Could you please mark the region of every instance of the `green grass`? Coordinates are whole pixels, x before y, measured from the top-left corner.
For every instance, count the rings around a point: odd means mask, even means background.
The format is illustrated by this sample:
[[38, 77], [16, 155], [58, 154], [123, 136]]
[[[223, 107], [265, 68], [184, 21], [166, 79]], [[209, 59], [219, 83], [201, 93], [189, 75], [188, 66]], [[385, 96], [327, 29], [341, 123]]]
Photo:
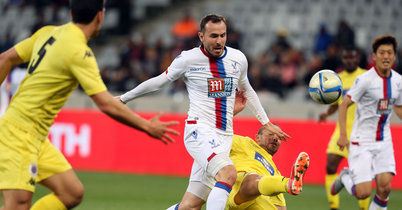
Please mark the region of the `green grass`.
[[[99, 173], [90, 172], [76, 172], [85, 187], [85, 194], [84, 201], [75, 209], [81, 210], [159, 210], [167, 208], [180, 200], [187, 186], [188, 178], [137, 175], [127, 174]], [[287, 208], [290, 210], [294, 209], [303, 210], [316, 210], [329, 209], [328, 206], [323, 186], [313, 185], [307, 185], [303, 187], [303, 193], [298, 196], [293, 196], [286, 194]], [[357, 201], [343, 190], [341, 193], [341, 209], [357, 209]], [[390, 201], [388, 207], [389, 210], [398, 209], [402, 206], [402, 191], [393, 190], [390, 196]], [[39, 185], [33, 199], [36, 200], [50, 191]]]

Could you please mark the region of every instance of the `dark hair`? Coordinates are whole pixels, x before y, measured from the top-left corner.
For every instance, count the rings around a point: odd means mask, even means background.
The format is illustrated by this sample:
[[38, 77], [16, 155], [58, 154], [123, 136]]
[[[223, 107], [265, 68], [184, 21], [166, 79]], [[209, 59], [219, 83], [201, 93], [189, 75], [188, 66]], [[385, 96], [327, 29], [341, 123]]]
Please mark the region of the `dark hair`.
[[70, 0], [70, 8], [72, 15], [72, 21], [76, 23], [87, 24], [91, 22], [99, 11], [102, 11], [105, 5], [105, 0]]
[[200, 24], [200, 30], [201, 32], [205, 32], [205, 26], [210, 20], [213, 23], [224, 22], [226, 25], [226, 20], [223, 16], [216, 14], [209, 14], [205, 16], [201, 19]]
[[372, 49], [375, 54], [380, 45], [388, 44], [392, 44], [393, 46], [394, 52], [396, 53], [397, 46], [397, 42], [394, 36], [388, 34], [384, 34], [386, 35], [379, 36], [375, 38], [372, 45]]
[[354, 51], [355, 55], [356, 56], [358, 52], [358, 50], [356, 46], [352, 45], [348, 45], [344, 47], [342, 51], [342, 55], [344, 52], [350, 51]]
[[[258, 135], [262, 135], [263, 133], [264, 128], [265, 130], [265, 126], [264, 126], [260, 127], [260, 128], [257, 133]], [[274, 123], [271, 123], [274, 125], [279, 127], [280, 126]]]

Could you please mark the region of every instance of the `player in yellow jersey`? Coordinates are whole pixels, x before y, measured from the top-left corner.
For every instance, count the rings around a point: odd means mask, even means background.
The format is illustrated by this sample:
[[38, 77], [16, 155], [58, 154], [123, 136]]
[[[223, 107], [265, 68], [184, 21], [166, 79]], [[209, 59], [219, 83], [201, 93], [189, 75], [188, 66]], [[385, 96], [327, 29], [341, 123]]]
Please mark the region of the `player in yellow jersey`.
[[261, 127], [258, 132], [254, 140], [248, 137], [234, 135], [230, 156], [237, 170], [237, 178], [230, 194], [226, 205], [226, 209], [231, 210], [239, 210], [244, 209], [251, 210], [286, 209], [286, 203], [283, 193], [287, 192], [293, 195], [298, 195], [302, 189], [302, 180], [309, 164], [309, 158], [307, 153], [303, 152], [299, 154], [294, 165], [293, 165], [290, 178], [283, 177], [276, 167], [275, 163], [273, 162], [272, 157], [280, 147], [281, 141], [277, 136], [263, 127]]
[[145, 120], [117, 101], [109, 94], [100, 76], [94, 55], [86, 42], [97, 35], [101, 28], [105, 14], [104, 0], [72, 0], [70, 3], [72, 22], [61, 26], [47, 26], [40, 29], [33, 35], [0, 55], [0, 82], [2, 83], [12, 67], [25, 62], [29, 62], [27, 74], [18, 91], [11, 101], [7, 111], [0, 120], [0, 188], [2, 195], [3, 205], [2, 210], [29, 209], [30, 207], [36, 181], [55, 192], [40, 199], [32, 208], [44, 210], [69, 209], [77, 205], [81, 202], [83, 194], [83, 187], [75, 173], [60, 153], [46, 139], [50, 127], [53, 123], [56, 116], [73, 90], [80, 84], [101, 111], [118, 121], [138, 130], [145, 132], [149, 135], [166, 143], [174, 141], [167, 133], [178, 135], [177, 131], [167, 128], [178, 122], [163, 122], [159, 121], [160, 114], [149, 120]]
[[[342, 151], [338, 147], [337, 142], [339, 138], [339, 124], [337, 121], [336, 127], [327, 148], [327, 161], [325, 183], [326, 191], [330, 207], [330, 209], [334, 210], [339, 208], [339, 195], [331, 195], [330, 191], [331, 185], [338, 176], [337, 171], [339, 165], [343, 158], [348, 158], [348, 150], [346, 149]], [[355, 81], [356, 77], [366, 72], [367, 71], [358, 67], [358, 56], [356, 48], [352, 47], [347, 47], [342, 50], [342, 63], [345, 69], [338, 74], [341, 79], [343, 83], [343, 97], [346, 96], [347, 92], [351, 87]], [[319, 114], [319, 122], [325, 121], [327, 117], [333, 114], [337, 111], [339, 105], [342, 101], [342, 96], [339, 100], [329, 106], [326, 112]], [[352, 130], [356, 105], [354, 104], [349, 108], [347, 114], [348, 116], [347, 121], [347, 135], [350, 136]], [[368, 209], [369, 199], [359, 200], [359, 205], [360, 209]]]

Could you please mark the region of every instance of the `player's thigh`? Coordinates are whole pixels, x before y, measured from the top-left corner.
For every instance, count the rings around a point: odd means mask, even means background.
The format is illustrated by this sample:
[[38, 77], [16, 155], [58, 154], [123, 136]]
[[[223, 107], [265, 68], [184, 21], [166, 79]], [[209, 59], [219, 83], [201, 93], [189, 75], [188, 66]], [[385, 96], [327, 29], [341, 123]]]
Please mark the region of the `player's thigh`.
[[80, 200], [84, 193], [84, 189], [82, 184], [79, 179], [75, 173], [72, 169], [69, 169], [69, 170], [59, 173], [53, 175], [41, 181], [40, 184], [41, 184], [46, 187], [52, 191], [57, 195], [61, 197], [67, 202], [73, 201], [78, 199], [79, 200]]
[[35, 188], [35, 179], [36, 179], [38, 170], [37, 163], [40, 145], [44, 141], [38, 136], [32, 134], [32, 130], [21, 125], [11, 120], [4, 119], [4, 117], [0, 119], [0, 189], [19, 189], [33, 192]]
[[369, 150], [369, 148], [364, 146], [358, 145], [350, 145], [349, 155], [348, 160], [350, 171], [350, 175], [353, 181], [353, 183], [358, 184], [365, 182], [370, 182], [373, 180], [374, 176], [372, 169], [373, 159], [373, 155]]

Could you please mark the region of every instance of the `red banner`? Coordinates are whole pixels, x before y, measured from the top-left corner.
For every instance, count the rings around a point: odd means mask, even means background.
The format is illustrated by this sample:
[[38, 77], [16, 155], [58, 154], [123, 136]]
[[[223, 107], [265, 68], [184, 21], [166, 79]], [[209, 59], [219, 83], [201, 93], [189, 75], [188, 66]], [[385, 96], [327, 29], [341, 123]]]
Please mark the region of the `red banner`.
[[[151, 138], [143, 133], [116, 122], [107, 116], [95, 110], [62, 110], [51, 129], [49, 137], [55, 146], [60, 149], [75, 169], [80, 170], [86, 170], [165, 175], [180, 176], [188, 176], [191, 170], [192, 160], [184, 146], [183, 139], [184, 121], [187, 115], [177, 114], [164, 114], [160, 120], [166, 121], [175, 120], [181, 123], [173, 128], [181, 132], [181, 136], [174, 138], [176, 142], [167, 146], [159, 141]], [[311, 163], [305, 178], [307, 183], [323, 184], [324, 180], [326, 160], [326, 150], [328, 142], [335, 126], [334, 122], [320, 124], [314, 121], [302, 120], [273, 119], [272, 121], [281, 126], [282, 129], [292, 137], [288, 142], [282, 142], [281, 147], [273, 159], [283, 175], [289, 176], [291, 166], [300, 152], [305, 151], [310, 155]], [[246, 136], [253, 138], [261, 125], [255, 118], [235, 117], [234, 122], [235, 134]], [[402, 135], [402, 125], [391, 125], [392, 130], [397, 170], [401, 167], [398, 160], [402, 160], [402, 144], [399, 139]], [[402, 177], [398, 175], [393, 178], [392, 187], [402, 189]], [[139, 113], [149, 120], [156, 113]], [[342, 164], [346, 166], [346, 161]]]

